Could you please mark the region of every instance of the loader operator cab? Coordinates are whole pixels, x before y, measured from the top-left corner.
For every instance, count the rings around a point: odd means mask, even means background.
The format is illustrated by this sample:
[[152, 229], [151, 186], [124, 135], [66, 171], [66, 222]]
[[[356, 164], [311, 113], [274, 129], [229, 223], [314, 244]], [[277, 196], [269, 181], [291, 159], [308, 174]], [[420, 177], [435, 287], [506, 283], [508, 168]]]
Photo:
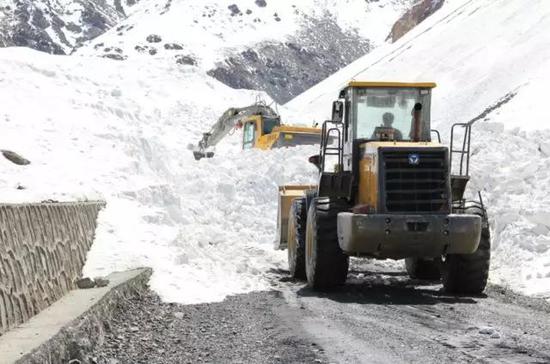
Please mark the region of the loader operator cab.
[[[359, 161], [363, 159], [367, 145], [374, 142], [413, 143], [423, 142], [427, 143], [431, 142], [430, 122], [431, 116], [431, 91], [436, 85], [432, 83], [357, 82], [353, 81], [340, 91], [339, 99], [333, 103], [332, 121], [326, 124], [322, 139], [326, 141], [321, 147], [321, 155], [312, 157], [310, 161], [323, 171], [328, 170], [343, 171], [353, 175], [348, 178], [358, 180]], [[354, 190], [344, 194], [342, 190], [342, 196], [352, 197]], [[340, 159], [335, 161], [335, 155], [340, 154]]]
[[[430, 141], [430, 101], [432, 84], [411, 84], [404, 88], [401, 84], [383, 83], [356, 83], [352, 82], [348, 88], [342, 90], [341, 95], [347, 106], [344, 122], [347, 136], [351, 140], [398, 141]], [[415, 126], [417, 134], [415, 139]], [[415, 115], [420, 118], [415, 120]], [[416, 120], [419, 125], [414, 125]]]

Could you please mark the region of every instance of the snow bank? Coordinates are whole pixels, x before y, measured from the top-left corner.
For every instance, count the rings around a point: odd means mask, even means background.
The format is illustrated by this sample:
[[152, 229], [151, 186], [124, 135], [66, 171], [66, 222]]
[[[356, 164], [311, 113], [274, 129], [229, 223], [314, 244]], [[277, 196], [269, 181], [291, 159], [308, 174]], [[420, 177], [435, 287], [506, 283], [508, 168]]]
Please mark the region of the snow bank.
[[21, 168], [0, 157], [0, 200], [9, 202], [105, 198], [108, 206], [100, 215], [100, 225], [84, 273], [93, 276], [144, 265], [154, 268], [152, 286], [165, 300], [187, 303], [222, 300], [226, 295], [269, 287], [266, 275], [285, 261], [285, 253], [273, 251], [276, 220], [277, 186], [283, 183], [312, 183], [316, 170], [301, 156], [315, 153], [316, 147], [289, 150], [283, 149], [268, 153], [257, 151], [242, 152], [239, 147], [240, 135], [235, 135], [221, 145], [215, 159], [196, 162], [186, 145], [198, 141], [202, 132], [229, 106], [251, 104], [257, 93], [232, 90], [208, 77], [186, 72], [186, 68], [148, 64], [138, 61], [119, 62], [94, 58], [55, 57], [24, 49], [1, 49], [0, 54], [0, 88], [2, 131], [0, 135], [0, 149], [13, 150], [31, 161], [30, 165]]
[[331, 103], [338, 94], [338, 90], [350, 80], [433, 81], [438, 83], [432, 103], [434, 126], [441, 130], [446, 141], [452, 123], [471, 120], [511, 94], [511, 99], [483, 117], [474, 127], [473, 137], [474, 149], [471, 190], [483, 192], [491, 216], [494, 250], [490, 280], [530, 294], [550, 295], [550, 233], [548, 229], [550, 197], [549, 114], [547, 104], [547, 86], [550, 80], [550, 33], [550, 4], [543, 0], [534, 0], [527, 5], [522, 0], [447, 0], [443, 8], [397, 42], [379, 48], [298, 97], [286, 105], [285, 117], [309, 117], [321, 121], [329, 117]]

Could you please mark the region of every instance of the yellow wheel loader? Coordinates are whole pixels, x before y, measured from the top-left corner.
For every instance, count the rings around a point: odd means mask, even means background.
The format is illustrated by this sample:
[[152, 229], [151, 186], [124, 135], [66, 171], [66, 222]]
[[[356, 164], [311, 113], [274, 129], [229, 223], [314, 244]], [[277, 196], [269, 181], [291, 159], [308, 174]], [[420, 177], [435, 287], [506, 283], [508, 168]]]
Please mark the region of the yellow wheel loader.
[[190, 145], [196, 160], [213, 157], [215, 153], [209, 150], [218, 143], [227, 135], [236, 129], [243, 129], [243, 149], [257, 148], [264, 150], [283, 147], [291, 147], [299, 145], [311, 145], [320, 144], [320, 137], [321, 131], [319, 128], [282, 125], [280, 117], [275, 110], [263, 103], [257, 103], [251, 106], [240, 108], [231, 108], [226, 111], [212, 127], [210, 131], [203, 134], [203, 138], [199, 142], [197, 146]]
[[490, 238], [487, 214], [482, 201], [473, 202], [464, 200], [464, 193], [469, 177], [471, 123], [457, 124], [452, 127], [450, 149], [431, 138], [434, 131], [430, 129], [430, 104], [434, 83], [352, 82], [341, 90], [338, 100], [333, 103], [332, 120], [323, 123], [320, 154], [309, 158], [319, 168], [319, 182], [317, 186], [280, 186], [277, 246], [281, 249], [287, 248], [290, 274], [295, 278], [305, 279], [314, 290], [327, 290], [346, 282], [350, 255], [378, 259], [405, 259], [406, 269], [411, 277], [421, 279], [441, 279], [447, 292], [477, 294], [484, 290], [487, 282], [490, 259]]

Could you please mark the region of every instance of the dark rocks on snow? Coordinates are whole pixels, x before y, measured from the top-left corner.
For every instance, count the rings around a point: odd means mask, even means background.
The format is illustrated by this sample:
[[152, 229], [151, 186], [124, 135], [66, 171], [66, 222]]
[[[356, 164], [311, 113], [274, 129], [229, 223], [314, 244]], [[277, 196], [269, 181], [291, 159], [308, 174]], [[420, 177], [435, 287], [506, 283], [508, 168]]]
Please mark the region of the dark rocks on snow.
[[233, 5], [229, 5], [228, 8], [230, 10], [231, 14], [231, 16], [242, 15], [242, 14], [239, 8], [236, 4], [231, 4]]
[[168, 50], [183, 50], [183, 46], [181, 44], [173, 43], [166, 43], [164, 46], [165, 49]]
[[255, 0], [255, 4], [260, 7], [266, 7], [267, 5], [266, 1], [264, 0]]
[[177, 55], [176, 58], [176, 63], [178, 64], [185, 65], [189, 65], [193, 66], [197, 65], [197, 63], [196, 59], [188, 55]]
[[1, 150], [2, 155], [7, 159], [13, 163], [17, 165], [23, 166], [24, 165], [29, 165], [31, 162], [17, 153], [9, 150]]
[[352, 32], [344, 32], [333, 19], [326, 18], [319, 20], [310, 18], [298, 34], [285, 42], [264, 43], [227, 58], [207, 73], [230, 87], [261, 90], [266, 92], [279, 103], [284, 103], [311, 87], [317, 83], [370, 51], [370, 45], [369, 41]]
[[146, 40], [150, 43], [159, 43], [163, 40], [162, 39], [159, 35], [154, 34], [150, 34], [152, 35], [147, 36]]
[[141, 53], [147, 53], [150, 55], [156, 55], [158, 52], [156, 48], [151, 46], [143, 45], [137, 45], [133, 48], [137, 51]]
[[104, 58], [107, 58], [115, 60], [120, 61], [127, 59], [127, 57], [123, 55], [114, 53], [111, 53], [103, 55]]

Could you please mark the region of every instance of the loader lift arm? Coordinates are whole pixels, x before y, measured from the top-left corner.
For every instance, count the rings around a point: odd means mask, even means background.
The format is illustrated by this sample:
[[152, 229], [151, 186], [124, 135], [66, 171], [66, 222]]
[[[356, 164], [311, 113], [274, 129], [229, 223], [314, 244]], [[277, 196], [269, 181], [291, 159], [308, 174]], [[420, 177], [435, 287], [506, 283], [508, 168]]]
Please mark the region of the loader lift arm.
[[260, 115], [270, 117], [279, 117], [276, 111], [264, 103], [256, 103], [256, 104], [241, 108], [230, 108], [223, 113], [222, 115], [211, 128], [209, 132], [204, 133], [202, 138], [197, 145], [192, 147], [193, 153], [196, 160], [213, 157], [213, 152], [207, 152], [207, 149], [216, 145], [240, 123], [247, 118], [254, 115]]

